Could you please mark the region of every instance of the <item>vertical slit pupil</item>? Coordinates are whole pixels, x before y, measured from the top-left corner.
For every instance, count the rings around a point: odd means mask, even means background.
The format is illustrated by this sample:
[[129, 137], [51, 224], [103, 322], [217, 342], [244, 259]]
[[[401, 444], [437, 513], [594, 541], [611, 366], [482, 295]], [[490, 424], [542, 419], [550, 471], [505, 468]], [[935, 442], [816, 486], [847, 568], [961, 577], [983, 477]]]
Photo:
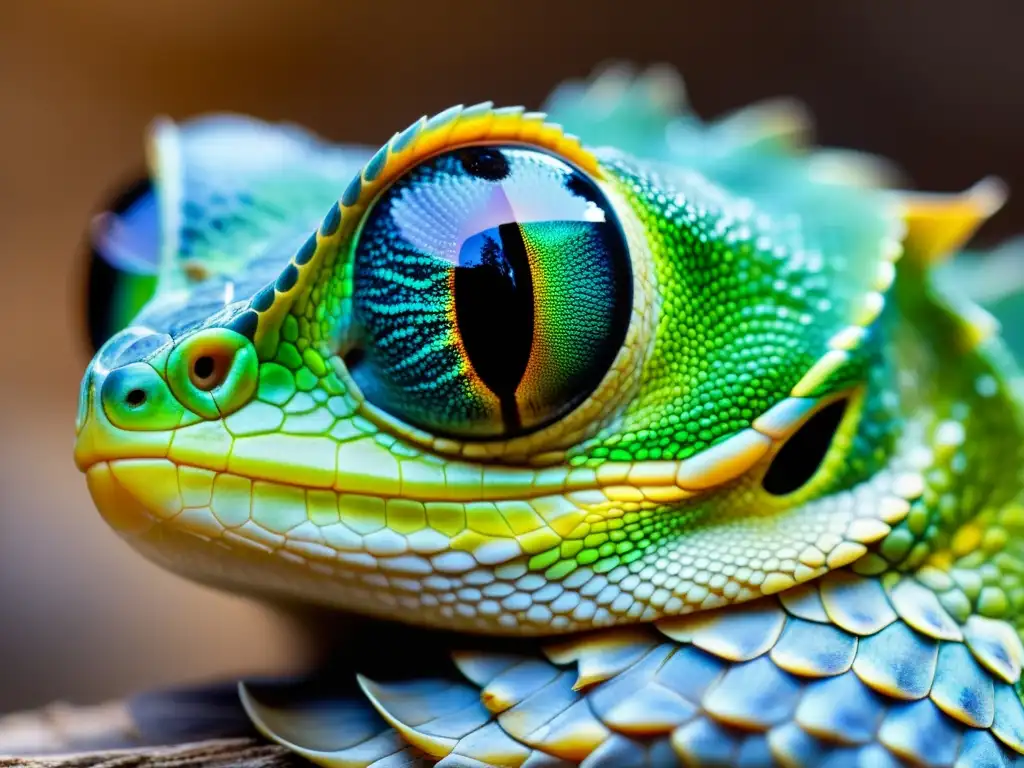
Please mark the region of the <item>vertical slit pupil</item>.
[[526, 250], [518, 225], [510, 223], [486, 230], [467, 239], [461, 250], [455, 276], [454, 295], [457, 325], [467, 356], [478, 376], [500, 401], [504, 424], [507, 430], [517, 429], [521, 424], [514, 395], [529, 363], [533, 337], [533, 286]]
[[816, 473], [826, 456], [848, 406], [848, 400], [844, 398], [828, 405], [815, 414], [793, 435], [789, 438], [776, 455], [762, 481], [763, 487], [769, 494], [781, 496], [795, 492], [804, 486]]

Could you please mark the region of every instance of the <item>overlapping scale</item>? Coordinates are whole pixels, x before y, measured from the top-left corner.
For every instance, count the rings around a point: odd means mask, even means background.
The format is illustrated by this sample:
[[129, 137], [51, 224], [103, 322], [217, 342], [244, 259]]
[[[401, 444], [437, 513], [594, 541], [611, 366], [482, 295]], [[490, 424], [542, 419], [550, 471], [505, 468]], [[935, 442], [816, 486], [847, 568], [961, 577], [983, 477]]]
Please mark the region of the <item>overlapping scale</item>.
[[499, 765], [514, 768], [522, 768], [534, 754], [533, 750], [512, 738], [494, 721], [460, 739], [452, 750], [438, 765], [442, 768], [475, 768], [480, 765], [487, 766]]
[[710, 718], [701, 717], [675, 730], [671, 738], [673, 746], [680, 760], [686, 765], [702, 766], [725, 765], [734, 764], [739, 747], [739, 732], [729, 729]]
[[452, 659], [462, 675], [479, 687], [484, 688], [500, 674], [515, 665], [528, 660], [525, 656], [493, 653], [471, 650], [457, 651], [452, 654]]
[[747, 737], [741, 744], [736, 757], [736, 768], [759, 768], [770, 765], [774, 762], [769, 743], [765, 734], [755, 734]]
[[561, 643], [548, 645], [544, 652], [554, 663], [561, 664], [576, 663], [578, 673], [576, 685], [578, 689], [612, 678], [638, 661], [656, 645], [657, 638], [643, 629], [635, 630], [626, 629], [580, 636]]
[[829, 573], [822, 578], [818, 587], [824, 608], [830, 620], [846, 631], [863, 636], [873, 635], [896, 620], [897, 615], [889, 602], [881, 585], [877, 580], [858, 577], [845, 571]]
[[497, 716], [497, 720], [504, 730], [518, 740], [529, 743], [533, 734], [571, 706], [580, 700], [580, 695], [572, 689], [573, 675], [571, 671], [563, 671], [547, 684], [535, 691], [518, 703]]
[[621, 766], [621, 768], [644, 768], [648, 767], [647, 745], [641, 742], [633, 740], [617, 734], [613, 734], [580, 763], [581, 768], [600, 768], [604, 766]]
[[995, 684], [995, 715], [991, 730], [995, 736], [1013, 751], [1024, 754], [1024, 708], [1021, 707], [1019, 694], [1015, 688], [1005, 684]]
[[794, 721], [808, 733], [836, 743], [863, 744], [870, 741], [874, 736], [884, 710], [884, 700], [864, 684], [852, 672], [837, 677], [811, 683], [807, 687], [796, 711]]
[[878, 740], [897, 756], [929, 766], [947, 766], [954, 762], [960, 749], [962, 731], [928, 699], [896, 705], [890, 708], [879, 730]]
[[766, 656], [756, 660], [736, 665], [729, 669], [723, 677], [705, 696], [702, 703], [706, 711], [722, 722], [741, 727], [764, 730], [789, 718], [796, 706], [801, 692], [800, 682], [793, 676], [783, 671]]
[[444, 757], [452, 751], [461, 739], [476, 732], [490, 722], [491, 715], [482, 704], [477, 691], [469, 686], [455, 681], [433, 680], [383, 684], [360, 678], [360, 683], [367, 697], [381, 715], [410, 743], [427, 754], [437, 758]]
[[808, 621], [823, 623], [829, 623], [830, 619], [825, 609], [815, 582], [801, 584], [778, 594], [778, 600], [789, 614]]
[[806, 766], [817, 765], [824, 757], [829, 749], [830, 745], [824, 743], [793, 722], [790, 722], [772, 729], [767, 736], [771, 751], [776, 760], [784, 764], [800, 768]]
[[582, 761], [612, 735], [605, 725], [594, 716], [586, 701], [581, 700], [571, 705], [528, 736], [524, 741], [536, 747], [568, 760]]
[[911, 578], [904, 578], [891, 590], [890, 599], [898, 615], [908, 624], [919, 632], [938, 639], [959, 641], [963, 639], [963, 633], [958, 625], [939, 602], [935, 592]]
[[691, 646], [684, 646], [672, 655], [659, 670], [656, 678], [658, 682], [693, 703], [699, 703], [707, 689], [716, 682], [728, 667], [723, 661], [705, 652]]
[[959, 643], [945, 643], [940, 647], [935, 678], [929, 697], [942, 711], [969, 726], [976, 728], [987, 728], [991, 726], [994, 718], [994, 686], [990, 675], [976, 662], [967, 648]]
[[850, 669], [857, 651], [857, 637], [833, 625], [821, 624], [790, 617], [779, 639], [770, 652], [771, 658], [779, 667], [795, 675], [810, 677], [825, 677], [840, 674]]
[[500, 674], [481, 690], [480, 697], [487, 709], [494, 713], [500, 713], [514, 706], [553, 681], [560, 675], [560, 669], [541, 659], [528, 659], [512, 666]]
[[704, 611], [681, 617], [661, 620], [656, 623], [657, 628], [667, 636], [680, 642], [690, 642], [695, 646], [722, 658], [736, 662], [748, 661], [765, 653], [774, 645], [782, 630], [786, 614], [776, 601], [758, 601], [735, 606], [727, 611]]
[[1002, 768], [1010, 764], [1004, 757], [1003, 749], [992, 735], [986, 731], [976, 730], [964, 734], [960, 756], [955, 764], [955, 768]]
[[657, 677], [669, 658], [677, 651], [671, 644], [664, 644], [651, 652], [625, 673], [596, 688], [588, 697], [588, 702], [595, 713], [607, 726], [624, 734], [641, 737], [668, 733], [676, 727], [696, 716], [699, 710], [696, 704], [658, 681]]
[[938, 644], [916, 633], [903, 623], [894, 623], [877, 633], [861, 639], [852, 669], [859, 678], [877, 691], [896, 699], [914, 700], [927, 696], [932, 684], [937, 662]]
[[971, 616], [964, 625], [964, 633], [965, 643], [982, 665], [995, 675], [1008, 683], [1016, 683], [1020, 677], [1024, 653], [1019, 636], [1004, 622], [979, 616]]
[[956, 626], [920, 583], [904, 578], [886, 586], [874, 579], [841, 571], [784, 594], [683, 619], [658, 622], [656, 628], [613, 629], [551, 642], [539, 652], [512, 653], [470, 649], [452, 654], [461, 679], [406, 683], [362, 683], [372, 703], [395, 731], [375, 735], [372, 717], [358, 734], [350, 723], [344, 749], [331, 753], [306, 749], [303, 753], [325, 766], [386, 768], [429, 760], [445, 767], [504, 766], [535, 768], [695, 765], [762, 766], [899, 766], [905, 762], [945, 768], [1017, 764], [1024, 759], [1024, 708], [1017, 690], [1021, 652], [1017, 635], [1002, 622], [976, 617]]

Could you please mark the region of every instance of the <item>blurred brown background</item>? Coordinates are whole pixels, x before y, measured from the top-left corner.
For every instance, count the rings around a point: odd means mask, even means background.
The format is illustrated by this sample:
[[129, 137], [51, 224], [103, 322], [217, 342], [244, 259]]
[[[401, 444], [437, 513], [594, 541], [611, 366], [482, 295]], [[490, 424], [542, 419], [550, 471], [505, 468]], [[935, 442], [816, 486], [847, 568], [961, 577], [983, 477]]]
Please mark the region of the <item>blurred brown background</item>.
[[[481, 99], [536, 106], [556, 81], [585, 74], [607, 57], [670, 62], [682, 69], [697, 108], [708, 116], [766, 95], [795, 94], [817, 113], [821, 140], [868, 149], [898, 158], [919, 184], [937, 189], [962, 189], [986, 173], [998, 173], [1024, 191], [1024, 6], [1017, 0], [966, 3], [953, 0], [814, 2], [525, 2], [359, 2], [344, 0], [0, 0], [0, 356], [0, 710], [40, 704], [57, 697], [87, 702], [145, 686], [290, 665], [302, 655], [292, 633], [257, 606], [183, 582], [142, 561], [108, 531], [95, 513], [71, 458], [77, 385], [86, 360], [80, 316], [82, 234], [95, 204], [141, 165], [143, 128], [157, 113], [179, 118], [210, 110], [230, 110], [299, 122], [337, 140], [379, 143], [422, 113]], [[1024, 230], [1024, 194], [985, 229], [988, 237]]]

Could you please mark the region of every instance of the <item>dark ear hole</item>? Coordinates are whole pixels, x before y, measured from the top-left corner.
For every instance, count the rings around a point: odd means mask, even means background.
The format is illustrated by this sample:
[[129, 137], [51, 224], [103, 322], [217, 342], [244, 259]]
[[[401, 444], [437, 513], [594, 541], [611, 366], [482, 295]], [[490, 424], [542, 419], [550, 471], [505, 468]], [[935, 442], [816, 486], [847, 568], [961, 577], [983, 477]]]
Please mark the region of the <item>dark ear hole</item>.
[[770, 494], [780, 496], [795, 492], [805, 485], [814, 475], [822, 463], [830, 447], [848, 406], [848, 400], [844, 398], [828, 405], [816, 413], [793, 435], [789, 438], [775, 457], [763, 479], [763, 488]]
[[365, 358], [365, 352], [362, 348], [354, 347], [343, 356], [343, 362], [350, 375], [362, 363]]

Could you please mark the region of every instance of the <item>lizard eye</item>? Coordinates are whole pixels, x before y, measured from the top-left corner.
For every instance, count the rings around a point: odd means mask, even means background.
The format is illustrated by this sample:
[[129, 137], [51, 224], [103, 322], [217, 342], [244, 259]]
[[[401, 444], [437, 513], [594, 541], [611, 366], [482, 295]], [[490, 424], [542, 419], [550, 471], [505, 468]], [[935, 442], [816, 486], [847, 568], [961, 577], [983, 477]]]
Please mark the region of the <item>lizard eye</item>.
[[625, 338], [632, 306], [632, 278], [627, 241], [613, 208], [595, 181], [563, 160], [539, 150], [518, 146], [479, 145], [446, 152], [415, 166], [382, 194], [368, 213], [354, 249], [353, 314], [360, 344], [358, 364], [350, 364], [351, 374], [371, 404], [431, 433], [478, 439], [516, 436], [539, 429], [569, 412], [593, 392], [608, 371]]

